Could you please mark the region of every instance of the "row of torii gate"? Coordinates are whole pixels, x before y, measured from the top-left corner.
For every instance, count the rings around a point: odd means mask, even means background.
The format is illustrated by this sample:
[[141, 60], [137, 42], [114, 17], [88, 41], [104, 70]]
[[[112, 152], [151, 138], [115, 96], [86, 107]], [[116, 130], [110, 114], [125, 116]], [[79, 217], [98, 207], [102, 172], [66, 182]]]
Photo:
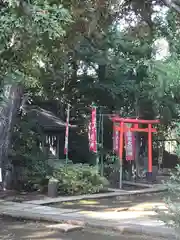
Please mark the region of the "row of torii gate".
[[[157, 132], [157, 129], [152, 126], [160, 123], [160, 120], [149, 120], [137, 119], [123, 118], [116, 116], [113, 117], [111, 117], [111, 119], [113, 122], [114, 130], [119, 131], [119, 150], [120, 170], [120, 188], [122, 188], [122, 161], [123, 157], [124, 141], [124, 133], [129, 132], [143, 132], [148, 133], [148, 163], [147, 178], [150, 179], [152, 178], [152, 153], [152, 134]], [[141, 124], [146, 125], [145, 129], [139, 126]], [[130, 124], [130, 127], [127, 126], [127, 124]]]

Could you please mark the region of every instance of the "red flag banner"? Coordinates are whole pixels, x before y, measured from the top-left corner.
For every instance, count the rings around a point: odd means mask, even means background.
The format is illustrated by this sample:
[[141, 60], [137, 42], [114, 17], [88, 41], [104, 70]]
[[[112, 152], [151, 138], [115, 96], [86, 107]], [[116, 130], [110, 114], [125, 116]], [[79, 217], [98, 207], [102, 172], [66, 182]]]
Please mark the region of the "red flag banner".
[[119, 152], [119, 132], [116, 128], [115, 130], [115, 126], [114, 124], [113, 131], [113, 150], [117, 155]]
[[96, 154], [97, 150], [97, 141], [96, 126], [96, 107], [92, 107], [91, 120], [90, 126], [89, 128], [90, 132], [89, 137], [90, 141], [89, 146], [90, 144], [90, 151], [95, 152]]
[[[125, 143], [126, 155], [126, 159], [127, 161], [131, 161], [134, 160], [135, 154], [135, 138], [133, 132], [129, 131], [128, 131], [124, 133], [125, 137]], [[127, 129], [129, 127], [131, 126], [127, 126], [130, 124], [126, 124]]]

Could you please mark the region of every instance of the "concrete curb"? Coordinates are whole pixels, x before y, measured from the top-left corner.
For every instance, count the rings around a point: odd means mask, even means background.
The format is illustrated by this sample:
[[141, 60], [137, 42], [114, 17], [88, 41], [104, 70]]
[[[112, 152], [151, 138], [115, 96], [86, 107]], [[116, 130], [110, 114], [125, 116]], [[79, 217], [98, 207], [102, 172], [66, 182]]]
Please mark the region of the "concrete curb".
[[107, 226], [100, 224], [99, 225], [91, 223], [86, 223], [85, 226], [93, 228], [105, 230], [112, 231], [122, 234], [129, 234], [140, 235], [144, 235], [154, 237], [170, 239], [180, 239], [178, 238], [177, 237], [177, 233], [172, 229], [162, 227], [158, 230], [154, 227], [139, 225], [123, 225], [123, 224], [119, 226]]
[[17, 219], [29, 220], [38, 221], [42, 221], [51, 223], [61, 223], [80, 226], [82, 228], [88, 227], [89, 228], [107, 230], [105, 231], [110, 231], [122, 234], [123, 234], [145, 235], [159, 238], [163, 238], [175, 240], [179, 239], [175, 230], [162, 226], [156, 227], [147, 226], [138, 224], [137, 225], [133, 224], [119, 224], [112, 222], [111, 223], [107, 221], [101, 221], [100, 219], [99, 223], [95, 223], [92, 219], [91, 221], [87, 220], [82, 220], [82, 218], [76, 218], [76, 219], [66, 216], [59, 216], [57, 220], [53, 217], [49, 216], [41, 216], [38, 214], [34, 214], [30, 216], [24, 212], [23, 211], [19, 211], [19, 216], [16, 211], [15, 213], [2, 212], [0, 215], [6, 217], [11, 217]]
[[145, 226], [138, 225], [136, 226], [123, 226], [117, 227], [117, 230], [115, 231], [119, 231], [118, 230], [123, 234], [128, 233], [126, 234], [143, 235], [154, 237], [162, 238], [173, 239], [177, 239], [177, 234], [173, 231], [169, 229], [168, 230], [170, 231], [165, 231], [168, 229], [164, 229], [160, 231], [157, 231], [156, 228], [153, 228]]
[[23, 203], [26, 203], [36, 205], [44, 205], [56, 203], [65, 202], [82, 200], [93, 199], [111, 198], [114, 197], [125, 197], [141, 195], [147, 194], [158, 193], [162, 192], [167, 191], [167, 188], [165, 187], [157, 188], [153, 187], [155, 188], [149, 188], [135, 191], [131, 191], [127, 192], [120, 190], [118, 190], [114, 192], [98, 194], [83, 195], [66, 197], [49, 198], [47, 197], [46, 199], [42, 200], [24, 201]]

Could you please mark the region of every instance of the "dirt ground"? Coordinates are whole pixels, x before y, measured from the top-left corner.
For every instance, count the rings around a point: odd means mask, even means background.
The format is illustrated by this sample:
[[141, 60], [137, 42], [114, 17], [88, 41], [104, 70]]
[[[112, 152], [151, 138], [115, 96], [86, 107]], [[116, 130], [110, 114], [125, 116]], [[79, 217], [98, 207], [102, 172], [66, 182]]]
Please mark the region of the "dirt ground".
[[9, 218], [0, 218], [0, 239], [3, 240], [58, 240], [85, 240], [83, 239], [90, 240], [92, 239], [97, 240], [151, 240], [164, 240], [159, 238], [154, 238], [145, 236], [121, 235], [118, 233], [107, 232], [104, 230], [87, 229], [85, 230], [77, 231], [69, 233], [62, 233], [58, 231], [52, 231], [48, 229], [48, 223], [33, 222], [27, 221], [22, 221]]
[[38, 192], [20, 192], [11, 190], [8, 190], [4, 191], [0, 191], [0, 199], [6, 200], [8, 201], [21, 202], [25, 201], [40, 200], [45, 199], [43, 198], [48, 197], [44, 194], [42, 194]]

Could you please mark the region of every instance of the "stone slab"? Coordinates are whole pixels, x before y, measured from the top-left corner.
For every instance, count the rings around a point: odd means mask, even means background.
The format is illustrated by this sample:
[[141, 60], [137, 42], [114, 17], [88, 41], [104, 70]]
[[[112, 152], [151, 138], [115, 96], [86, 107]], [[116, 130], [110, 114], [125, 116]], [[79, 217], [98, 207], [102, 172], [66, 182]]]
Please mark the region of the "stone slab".
[[83, 229], [83, 226], [81, 225], [74, 225], [66, 223], [59, 223], [61, 224], [57, 224], [49, 225], [46, 227], [52, 230], [57, 230], [61, 232], [67, 232], [65, 233], [79, 230], [81, 230]]
[[162, 185], [156, 185], [155, 187], [137, 190], [131, 191], [117, 190], [113, 192], [108, 193], [96, 194], [91, 194], [76, 196], [64, 197], [50, 198], [48, 197], [41, 200], [26, 201], [23, 203], [38, 205], [43, 205], [61, 202], [75, 201], [89, 199], [97, 199], [115, 197], [127, 197], [133, 195], [138, 195], [151, 193], [155, 193], [164, 191], [168, 190], [166, 189], [168, 188]]
[[139, 224], [131, 223], [131, 221], [123, 223], [119, 224], [121, 223], [114, 222], [102, 221], [96, 222], [98, 221], [92, 221], [86, 222], [86, 226], [93, 228], [105, 230], [118, 232], [122, 234], [128, 234], [141, 235], [145, 235], [153, 237], [169, 239], [174, 240], [180, 239], [176, 237], [178, 236], [175, 230], [167, 228], [163, 226], [158, 226], [157, 222], [155, 227], [154, 224], [156, 223], [154, 223], [152, 227], [151, 224], [152, 223], [147, 219], [143, 221], [147, 223], [149, 221], [149, 224], [147, 225], [143, 225], [143, 223], [138, 221], [139, 220], [135, 221], [140, 223]]
[[122, 234], [133, 234], [140, 235], [142, 234], [147, 236], [163, 238], [172, 239], [179, 239], [176, 237], [178, 237], [175, 231], [173, 230], [169, 231], [169, 229], [163, 228], [161, 228], [160, 232], [159, 230], [153, 227], [148, 226], [134, 225], [122, 226], [124, 225], [120, 226], [118, 226], [114, 228], [115, 231], [119, 231]]
[[123, 181], [123, 185], [124, 184], [132, 186], [136, 186], [148, 188], [152, 188], [155, 186], [152, 184], [148, 184], [136, 182], [128, 181]]

